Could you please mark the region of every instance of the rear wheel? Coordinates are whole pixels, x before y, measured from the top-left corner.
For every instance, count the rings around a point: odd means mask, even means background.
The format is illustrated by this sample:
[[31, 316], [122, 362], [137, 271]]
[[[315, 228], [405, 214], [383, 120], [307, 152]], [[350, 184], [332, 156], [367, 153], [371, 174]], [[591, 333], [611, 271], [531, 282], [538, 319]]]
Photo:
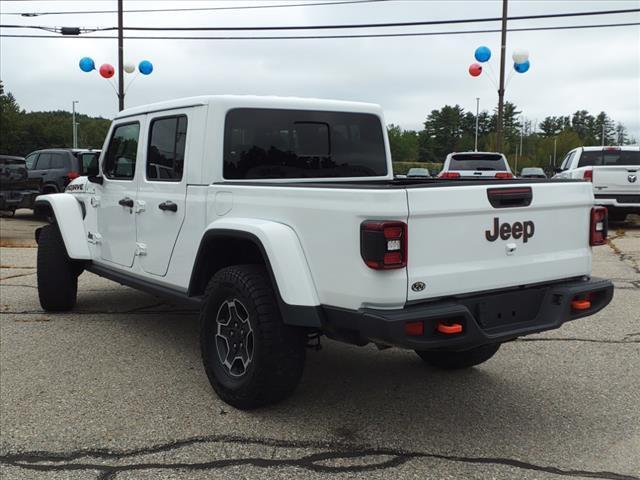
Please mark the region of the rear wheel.
[[38, 240], [37, 265], [37, 279], [39, 299], [43, 309], [49, 311], [66, 311], [71, 309], [75, 306], [77, 295], [77, 278], [82, 269], [82, 264], [72, 260], [68, 257], [62, 236], [56, 223], [42, 227]]
[[204, 366], [211, 385], [222, 400], [238, 409], [251, 409], [280, 401], [289, 396], [298, 384], [304, 368], [306, 337], [304, 329], [283, 325], [272, 285], [264, 267], [256, 265], [240, 265], [226, 268], [216, 273], [209, 283], [201, 312], [201, 347]]
[[469, 368], [482, 363], [493, 357], [500, 347], [500, 343], [484, 345], [468, 350], [462, 351], [416, 351], [419, 357], [428, 364], [437, 368], [448, 370], [462, 369]]

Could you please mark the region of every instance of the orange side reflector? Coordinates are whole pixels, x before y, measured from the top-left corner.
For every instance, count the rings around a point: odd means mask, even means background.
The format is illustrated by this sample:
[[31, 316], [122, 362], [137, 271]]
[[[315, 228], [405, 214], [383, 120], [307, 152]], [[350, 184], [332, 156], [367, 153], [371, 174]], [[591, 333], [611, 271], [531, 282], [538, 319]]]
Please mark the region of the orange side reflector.
[[445, 324], [441, 322], [439, 322], [436, 328], [438, 332], [445, 334], [455, 334], [460, 333], [463, 331], [463, 327], [461, 324], [457, 323], [449, 324]]
[[421, 321], [411, 321], [405, 323], [404, 331], [406, 336], [422, 336], [424, 333], [424, 323]]
[[590, 308], [591, 308], [591, 304], [590, 300], [586, 299], [575, 299], [571, 302], [571, 306], [573, 310], [586, 310]]

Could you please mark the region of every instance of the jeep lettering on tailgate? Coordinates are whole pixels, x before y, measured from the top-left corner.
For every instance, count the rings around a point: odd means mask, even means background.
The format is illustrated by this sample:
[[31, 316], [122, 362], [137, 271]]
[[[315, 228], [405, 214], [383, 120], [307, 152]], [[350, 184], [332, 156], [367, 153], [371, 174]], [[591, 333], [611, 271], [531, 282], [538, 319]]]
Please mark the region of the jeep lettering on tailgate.
[[523, 243], [527, 243], [528, 239], [534, 235], [535, 229], [533, 221], [516, 222], [512, 225], [507, 222], [500, 224], [498, 216], [493, 218], [493, 233], [490, 229], [485, 231], [485, 236], [488, 241], [492, 242], [496, 241], [499, 237], [503, 240], [507, 240], [512, 237], [515, 239], [523, 238]]

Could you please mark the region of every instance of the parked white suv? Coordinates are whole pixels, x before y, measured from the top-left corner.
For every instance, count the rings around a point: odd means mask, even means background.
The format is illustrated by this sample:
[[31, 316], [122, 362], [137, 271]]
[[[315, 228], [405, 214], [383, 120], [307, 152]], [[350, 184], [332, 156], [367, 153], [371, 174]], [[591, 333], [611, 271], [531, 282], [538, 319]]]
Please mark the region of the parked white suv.
[[614, 290], [610, 281], [591, 277], [591, 246], [606, 242], [606, 209], [594, 207], [591, 186], [585, 183], [513, 180], [452, 182], [426, 178], [394, 180], [383, 114], [377, 105], [310, 99], [221, 96], [188, 98], [120, 111], [110, 129], [95, 173], [72, 181], [65, 193], [39, 196], [36, 207], [49, 212], [56, 222], [38, 230], [38, 294], [44, 310], [69, 311], [76, 303], [78, 277], [84, 270], [160, 296], [200, 306], [202, 359], [211, 384], [222, 399], [239, 408], [253, 408], [286, 398], [294, 389], [302, 373], [307, 344], [318, 341], [319, 334], [361, 346], [369, 343], [413, 349], [427, 363], [446, 369], [471, 367], [492, 358], [502, 343], [530, 333], [556, 328], [565, 322], [593, 314], [609, 304]]
[[624, 221], [627, 215], [631, 213], [640, 214], [640, 146], [591, 147], [581, 147], [571, 150], [564, 158], [554, 178], [577, 179], [583, 179], [591, 182], [594, 190], [595, 204], [606, 206], [609, 211], [609, 219], [616, 221]]
[[447, 155], [441, 171], [438, 175], [439, 178], [448, 179], [470, 178], [471, 177], [481, 179], [512, 179], [513, 175], [507, 160], [503, 154], [494, 152], [454, 152]]

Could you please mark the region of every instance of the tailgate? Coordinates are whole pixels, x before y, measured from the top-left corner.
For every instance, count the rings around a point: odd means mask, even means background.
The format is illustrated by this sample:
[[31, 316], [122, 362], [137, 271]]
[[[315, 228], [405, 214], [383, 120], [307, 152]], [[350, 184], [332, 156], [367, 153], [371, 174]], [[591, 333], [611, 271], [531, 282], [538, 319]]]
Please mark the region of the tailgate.
[[640, 166], [599, 166], [593, 167], [593, 185], [595, 193], [630, 194], [640, 194]]
[[[408, 301], [476, 292], [586, 275], [591, 273], [591, 250], [589, 244], [590, 213], [593, 202], [591, 187], [588, 183], [511, 184], [505, 186], [493, 181], [490, 185], [451, 186], [407, 189], [409, 211], [408, 232]], [[530, 204], [519, 206], [519, 197], [529, 197]], [[497, 191], [490, 202], [488, 190]], [[529, 191], [530, 195], [520, 193]]]

